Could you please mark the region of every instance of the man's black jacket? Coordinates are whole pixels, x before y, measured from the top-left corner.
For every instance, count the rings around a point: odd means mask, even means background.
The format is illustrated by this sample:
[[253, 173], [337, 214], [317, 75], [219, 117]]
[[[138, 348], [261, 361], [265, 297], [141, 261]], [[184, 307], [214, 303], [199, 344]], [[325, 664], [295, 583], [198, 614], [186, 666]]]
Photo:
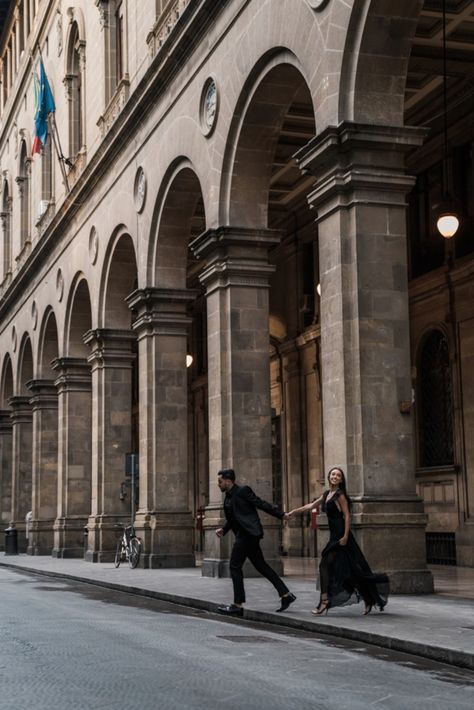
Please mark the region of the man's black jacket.
[[249, 534], [259, 538], [263, 538], [263, 529], [257, 512], [257, 508], [271, 515], [280, 519], [284, 518], [284, 512], [280, 511], [277, 507], [259, 498], [248, 485], [240, 486], [235, 484], [231, 490], [231, 492], [226, 494], [226, 499], [230, 494], [231, 506], [231, 511], [225, 504], [224, 509], [227, 521], [223, 528], [224, 535], [232, 529], [237, 532], [235, 524], [244, 531]]

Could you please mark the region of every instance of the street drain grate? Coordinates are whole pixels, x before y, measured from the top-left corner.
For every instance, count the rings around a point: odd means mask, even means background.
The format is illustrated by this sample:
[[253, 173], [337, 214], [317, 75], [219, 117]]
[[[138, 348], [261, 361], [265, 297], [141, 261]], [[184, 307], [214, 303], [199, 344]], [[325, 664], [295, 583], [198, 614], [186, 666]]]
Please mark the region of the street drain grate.
[[276, 639], [270, 637], [254, 635], [253, 636], [245, 635], [221, 635], [216, 637], [233, 642], [240, 643], [288, 643], [282, 640]]

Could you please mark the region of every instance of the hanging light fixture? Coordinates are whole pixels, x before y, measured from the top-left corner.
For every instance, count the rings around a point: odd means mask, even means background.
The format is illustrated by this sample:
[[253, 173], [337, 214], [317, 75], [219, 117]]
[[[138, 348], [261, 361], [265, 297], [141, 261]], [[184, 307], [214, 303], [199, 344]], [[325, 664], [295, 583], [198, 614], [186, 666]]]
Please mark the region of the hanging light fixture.
[[449, 192], [448, 167], [448, 147], [447, 96], [447, 61], [446, 38], [446, 0], [442, 0], [442, 28], [443, 32], [442, 37], [443, 65], [443, 123], [444, 145], [443, 172], [443, 198], [441, 203], [437, 207], [437, 212], [436, 225], [438, 230], [443, 237], [447, 239], [453, 238], [459, 228], [460, 220], [455, 207], [454, 202]]

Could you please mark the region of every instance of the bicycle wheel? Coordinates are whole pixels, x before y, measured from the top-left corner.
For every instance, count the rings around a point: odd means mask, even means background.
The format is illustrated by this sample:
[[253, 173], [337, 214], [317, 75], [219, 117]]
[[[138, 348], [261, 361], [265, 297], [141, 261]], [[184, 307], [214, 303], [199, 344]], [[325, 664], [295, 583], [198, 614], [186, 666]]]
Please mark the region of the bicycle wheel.
[[132, 538], [130, 541], [129, 564], [130, 568], [133, 569], [137, 567], [140, 557], [141, 547], [140, 541], [136, 538]]
[[122, 560], [122, 539], [119, 539], [117, 543], [115, 557], [114, 563], [116, 568], [118, 568]]

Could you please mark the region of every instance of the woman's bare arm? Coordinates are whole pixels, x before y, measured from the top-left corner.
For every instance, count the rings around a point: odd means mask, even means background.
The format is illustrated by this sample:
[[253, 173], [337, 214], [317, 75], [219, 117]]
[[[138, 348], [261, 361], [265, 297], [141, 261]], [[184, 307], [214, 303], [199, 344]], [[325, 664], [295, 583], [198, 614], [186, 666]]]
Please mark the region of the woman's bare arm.
[[297, 513], [300, 513], [311, 510], [319, 506], [323, 499], [323, 495], [320, 496], [320, 497], [313, 501], [305, 505], [295, 509], [291, 510], [288, 514], [290, 516]]

